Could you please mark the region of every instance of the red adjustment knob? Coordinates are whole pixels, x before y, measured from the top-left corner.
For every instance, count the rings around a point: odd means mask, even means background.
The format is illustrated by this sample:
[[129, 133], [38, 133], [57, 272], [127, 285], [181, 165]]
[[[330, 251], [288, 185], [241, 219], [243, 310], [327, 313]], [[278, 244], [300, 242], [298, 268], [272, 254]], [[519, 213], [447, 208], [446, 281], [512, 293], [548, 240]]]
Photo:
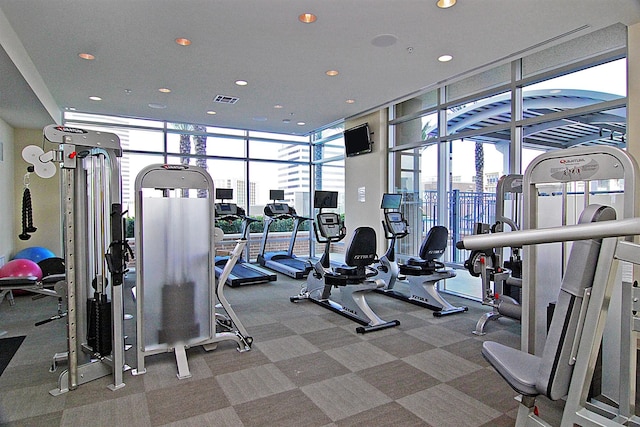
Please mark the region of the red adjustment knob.
[[69, 154], [69, 158], [73, 159], [77, 156], [77, 152], [75, 151]]
[[479, 261], [481, 264], [485, 264], [485, 257], [480, 257]]

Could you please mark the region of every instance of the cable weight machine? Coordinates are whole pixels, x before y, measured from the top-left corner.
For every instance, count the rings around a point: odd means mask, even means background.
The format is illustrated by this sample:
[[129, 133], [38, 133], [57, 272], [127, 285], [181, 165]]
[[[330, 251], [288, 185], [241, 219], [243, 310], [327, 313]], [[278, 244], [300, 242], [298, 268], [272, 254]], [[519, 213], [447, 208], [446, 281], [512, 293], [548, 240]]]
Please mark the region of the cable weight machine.
[[[49, 163], [58, 163], [61, 170], [62, 231], [65, 265], [67, 315], [67, 338], [67, 353], [55, 357], [68, 359], [68, 368], [59, 375], [58, 388], [49, 392], [55, 396], [75, 389], [80, 385], [108, 375], [113, 375], [113, 382], [108, 386], [112, 391], [124, 387], [123, 372], [129, 368], [124, 361], [123, 304], [122, 286], [128, 253], [123, 233], [122, 214], [120, 160], [122, 153], [119, 137], [115, 134], [49, 124], [43, 131], [44, 139], [52, 144], [58, 144], [57, 148], [37, 156], [34, 161], [35, 171], [47, 170]], [[51, 177], [51, 173], [45, 173], [43, 177]]]
[[[477, 322], [473, 334], [481, 336], [486, 334], [485, 327], [490, 320], [496, 320], [504, 316], [515, 320], [520, 321], [522, 312], [521, 300], [522, 278], [522, 260], [520, 254], [521, 248], [512, 247], [508, 261], [504, 259], [504, 248], [492, 248], [472, 251], [464, 264], [472, 276], [481, 278], [483, 294], [482, 304], [491, 307], [492, 311], [484, 313]], [[480, 223], [476, 224], [475, 234], [484, 234], [505, 232], [504, 225], [508, 225], [511, 231], [520, 230], [522, 197], [522, 186], [523, 176], [519, 174], [502, 175], [498, 181], [496, 189], [496, 222], [492, 225]]]
[[[222, 273], [220, 282], [216, 283], [214, 264], [215, 251], [214, 188], [212, 178], [206, 170], [196, 166], [156, 164], [142, 168], [135, 180], [136, 208], [135, 222], [136, 256], [137, 363], [132, 375], [146, 374], [146, 358], [157, 354], [171, 352], [175, 354], [178, 379], [191, 378], [186, 349], [199, 346], [207, 351], [214, 350], [221, 341], [234, 341], [239, 352], [249, 351], [252, 342], [223, 293], [224, 282], [241, 253], [243, 246], [234, 251], [228, 269]], [[204, 193], [204, 197], [187, 197], [190, 189]], [[219, 320], [224, 323], [223, 331], [218, 332]], [[221, 320], [222, 309], [230, 322]], [[220, 313], [215, 312], [219, 302]]]

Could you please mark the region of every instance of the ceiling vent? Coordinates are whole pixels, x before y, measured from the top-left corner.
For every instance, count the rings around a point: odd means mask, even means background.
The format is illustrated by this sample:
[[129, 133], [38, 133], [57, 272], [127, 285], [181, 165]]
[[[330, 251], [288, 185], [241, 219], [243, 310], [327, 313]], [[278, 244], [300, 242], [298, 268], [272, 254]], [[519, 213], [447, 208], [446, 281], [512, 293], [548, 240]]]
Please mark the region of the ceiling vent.
[[218, 95], [214, 98], [214, 102], [218, 103], [229, 104], [235, 104], [239, 99], [240, 98], [230, 96]]

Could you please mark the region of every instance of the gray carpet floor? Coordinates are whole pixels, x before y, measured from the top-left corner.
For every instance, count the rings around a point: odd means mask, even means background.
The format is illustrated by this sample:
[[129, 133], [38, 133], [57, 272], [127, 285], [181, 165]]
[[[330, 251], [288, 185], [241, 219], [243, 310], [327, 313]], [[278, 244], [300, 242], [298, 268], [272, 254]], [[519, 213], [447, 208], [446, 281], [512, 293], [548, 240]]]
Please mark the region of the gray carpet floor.
[[[515, 394], [481, 356], [481, 345], [485, 339], [519, 347], [520, 325], [511, 319], [501, 319], [487, 325], [487, 335], [480, 337], [472, 334], [476, 321], [488, 309], [477, 303], [452, 296], [445, 296], [453, 305], [468, 305], [468, 312], [440, 318], [434, 317], [432, 311], [377, 294], [371, 294], [367, 299], [378, 315], [386, 320], [400, 320], [400, 326], [363, 335], [356, 333], [354, 322], [307, 301], [291, 303], [289, 297], [297, 294], [304, 282], [280, 275], [277, 282], [225, 289], [225, 294], [254, 340], [251, 351], [239, 353], [234, 343], [222, 341], [214, 351], [207, 352], [201, 347], [190, 348], [187, 353], [191, 379], [176, 378], [176, 361], [172, 352], [145, 358], [147, 372], [143, 375], [124, 374], [125, 388], [109, 391], [110, 377], [95, 380], [55, 398], [47, 392], [56, 388], [58, 375], [66, 367], [63, 363], [56, 372], [49, 372], [53, 354], [66, 350], [65, 320], [57, 320], [35, 328], [34, 323], [56, 313], [56, 300], [52, 298], [32, 299], [30, 295], [17, 296], [14, 307], [5, 300], [0, 305], [0, 329], [8, 332], [5, 336], [27, 335], [25, 340], [0, 378], [0, 426], [357, 426], [512, 426], [518, 409]], [[557, 417], [558, 404], [541, 402], [541, 416]], [[133, 344], [134, 320], [125, 320], [126, 343]], [[127, 354], [127, 362], [136, 359], [132, 349]]]

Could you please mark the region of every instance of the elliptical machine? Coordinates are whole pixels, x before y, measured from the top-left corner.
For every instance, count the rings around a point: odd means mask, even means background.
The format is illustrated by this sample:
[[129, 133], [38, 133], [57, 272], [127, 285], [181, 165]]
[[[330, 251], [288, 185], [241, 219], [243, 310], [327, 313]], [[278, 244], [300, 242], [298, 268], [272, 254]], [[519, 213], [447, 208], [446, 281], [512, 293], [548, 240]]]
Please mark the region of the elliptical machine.
[[[400, 325], [399, 320], [385, 321], [378, 317], [365, 300], [365, 294], [373, 290], [384, 286], [382, 280], [371, 278], [378, 272], [369, 266], [375, 261], [376, 241], [375, 231], [370, 227], [359, 227], [355, 230], [350, 244], [345, 253], [345, 260], [346, 266], [332, 268], [330, 261], [330, 251], [331, 245], [344, 239], [346, 235], [346, 230], [338, 214], [334, 212], [323, 212], [323, 207], [334, 208], [338, 206], [329, 206], [318, 199], [320, 193], [327, 192], [316, 192], [314, 204], [321, 207], [313, 226], [317, 242], [325, 244], [323, 254], [307, 278], [306, 285], [299, 294], [290, 298], [291, 302], [307, 300], [340, 314], [362, 325], [356, 328], [357, 333], [366, 333]], [[332, 287], [340, 288], [340, 304], [330, 299]]]
[[[375, 267], [381, 272], [376, 276], [385, 280], [385, 286], [380, 289], [375, 289], [375, 292], [433, 310], [436, 317], [463, 312], [469, 309], [465, 306], [453, 306], [441, 296], [437, 288], [437, 283], [441, 280], [455, 277], [456, 273], [451, 269], [446, 268], [444, 264], [437, 260], [444, 254], [448, 239], [448, 231], [446, 227], [440, 226], [434, 226], [429, 232], [421, 244], [419, 258], [410, 258], [405, 264], [401, 264], [396, 261], [394, 247], [397, 239], [402, 238], [409, 234], [408, 223], [400, 211], [402, 194], [384, 194], [382, 204], [385, 217], [383, 226], [390, 243], [388, 250]], [[409, 285], [405, 292], [395, 288], [398, 283]], [[397, 281], [401, 275], [403, 280]]]

